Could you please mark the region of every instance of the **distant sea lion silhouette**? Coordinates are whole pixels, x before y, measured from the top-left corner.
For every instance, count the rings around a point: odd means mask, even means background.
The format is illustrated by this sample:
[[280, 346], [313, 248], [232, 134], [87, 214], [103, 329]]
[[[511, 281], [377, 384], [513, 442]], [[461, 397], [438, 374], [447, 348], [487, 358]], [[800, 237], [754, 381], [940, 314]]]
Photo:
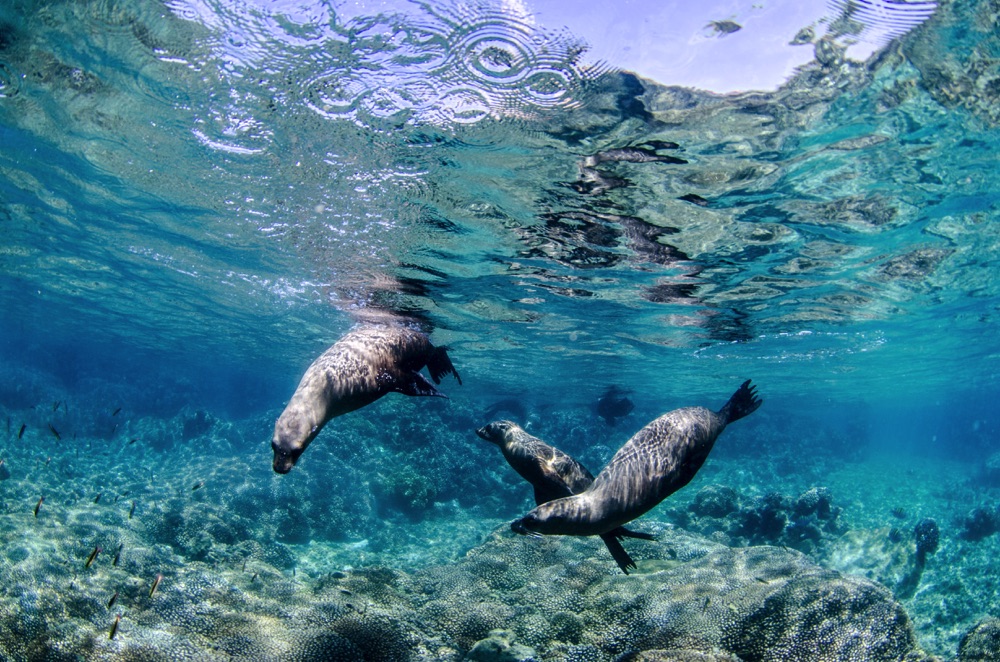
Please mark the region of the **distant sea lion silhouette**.
[[614, 425], [617, 419], [628, 415], [634, 408], [634, 403], [626, 396], [630, 391], [621, 389], [613, 385], [608, 387], [598, 400], [596, 407], [597, 413], [610, 425]]
[[[569, 455], [529, 434], [514, 422], [499, 419], [475, 431], [479, 437], [497, 445], [512, 468], [533, 486], [536, 505], [584, 492], [593, 482], [595, 478], [583, 465]], [[625, 574], [637, 566], [618, 540], [629, 537], [653, 540], [654, 536], [619, 527], [600, 536], [618, 565]]]
[[276, 422], [272, 442], [274, 454], [273, 468], [276, 473], [288, 473], [301, 455], [327, 422], [333, 418], [370, 404], [390, 392], [398, 392], [406, 395], [447, 397], [417, 372], [426, 365], [433, 381], [438, 384], [445, 374], [451, 373], [461, 385], [461, 380], [444, 347], [434, 347], [424, 333], [402, 325], [362, 325], [350, 331], [316, 359], [306, 371], [285, 409]]
[[645, 426], [622, 447], [586, 490], [578, 494], [541, 504], [511, 525], [512, 530], [523, 535], [549, 534], [586, 536], [607, 533], [644, 514], [690, 481], [703, 464], [718, 437], [729, 424], [755, 411], [762, 402], [756, 395], [754, 386], [747, 379], [718, 413], [702, 407], [686, 407], [664, 414]]

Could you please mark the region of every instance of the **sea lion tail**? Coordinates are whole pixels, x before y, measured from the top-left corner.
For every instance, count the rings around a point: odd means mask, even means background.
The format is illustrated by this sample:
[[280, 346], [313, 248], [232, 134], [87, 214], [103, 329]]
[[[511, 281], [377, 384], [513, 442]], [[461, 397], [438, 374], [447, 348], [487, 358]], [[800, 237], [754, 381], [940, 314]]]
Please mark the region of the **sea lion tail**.
[[447, 374], [452, 374], [461, 386], [462, 380], [453, 365], [447, 353], [448, 348], [444, 346], [433, 348], [426, 365], [435, 384], [440, 383], [442, 377]]
[[628, 553], [623, 547], [613, 532], [600, 535], [612, 556], [624, 574], [628, 575], [630, 569], [636, 569], [637, 567], [635, 563]]
[[727, 425], [748, 415], [753, 412], [761, 405], [763, 401], [757, 397], [755, 385], [751, 385], [751, 380], [746, 380], [718, 413], [725, 421]]

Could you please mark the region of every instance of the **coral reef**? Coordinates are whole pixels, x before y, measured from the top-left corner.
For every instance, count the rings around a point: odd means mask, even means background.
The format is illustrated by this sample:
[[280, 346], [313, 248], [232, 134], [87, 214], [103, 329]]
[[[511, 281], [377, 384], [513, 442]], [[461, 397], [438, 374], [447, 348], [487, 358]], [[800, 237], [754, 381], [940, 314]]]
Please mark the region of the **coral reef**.
[[963, 637], [959, 646], [957, 662], [995, 662], [1000, 659], [1000, 619], [991, 617], [985, 619], [978, 623], [968, 632]]
[[808, 553], [816, 553], [819, 547], [843, 533], [845, 528], [837, 521], [842, 509], [833, 505], [830, 491], [824, 487], [813, 487], [796, 497], [790, 497], [774, 492], [755, 498], [744, 498], [731, 487], [717, 485], [707, 485], [698, 491], [688, 513], [681, 513], [676, 518], [677, 524], [729, 545], [770, 544], [787, 546]]

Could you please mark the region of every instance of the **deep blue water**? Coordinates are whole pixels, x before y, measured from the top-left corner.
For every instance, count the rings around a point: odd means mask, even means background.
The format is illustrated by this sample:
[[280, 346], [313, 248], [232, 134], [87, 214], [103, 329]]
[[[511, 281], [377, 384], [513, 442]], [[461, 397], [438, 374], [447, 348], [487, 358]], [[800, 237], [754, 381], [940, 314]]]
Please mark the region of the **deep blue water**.
[[[131, 640], [164, 654], [217, 639], [143, 603], [139, 584], [162, 571], [177, 582], [167, 593], [251, 557], [300, 582], [377, 564], [402, 572], [454, 563], [532, 505], [527, 487], [472, 433], [498, 400], [518, 402], [501, 413], [585, 462], [595, 473], [634, 432], [664, 411], [692, 404], [718, 408], [743, 380], [753, 378], [766, 402], [762, 410], [725, 433], [697, 480], [645, 518], [711, 537], [711, 526], [684, 514], [703, 487], [725, 484], [747, 500], [828, 487], [844, 524], [802, 550], [821, 566], [889, 582], [844, 550], [934, 517], [943, 539], [915, 594], [894, 588], [927, 652], [954, 656], [962, 634], [983, 617], [1000, 617], [994, 559], [1000, 535], [969, 536], [973, 508], [1000, 515], [998, 252], [1000, 79], [997, 10], [990, 2], [873, 3], [896, 18], [881, 24], [849, 2], [816, 3], [820, 21], [788, 27], [777, 22], [781, 6], [679, 8], [675, 29], [640, 19], [667, 10], [626, 3], [608, 33], [635, 30], [633, 46], [574, 33], [561, 3], [404, 3], [381, 6], [181, 0], [55, 2], [6, 1], [0, 9], [0, 433], [3, 574], [1, 629], [75, 655], [126, 655], [104, 643], [111, 612], [72, 603], [81, 563], [93, 546], [139, 548], [128, 578], [107, 560], [87, 586], [107, 598], [112, 582], [131, 582]], [[356, 322], [399, 317], [421, 324], [436, 345], [447, 345], [464, 384], [445, 379], [446, 402], [391, 397], [330, 423], [289, 476], [272, 475], [269, 444], [273, 424], [309, 363]], [[779, 85], [720, 89], [691, 87], [707, 51], [747, 59], [793, 41], [804, 56]], [[595, 415], [595, 402], [609, 384], [627, 389], [636, 409], [613, 426]], [[692, 60], [650, 73], [638, 68], [670, 40], [687, 40]], [[723, 545], [790, 544], [784, 539], [713, 533]], [[4, 644], [0, 658], [36, 659], [28, 649]], [[31, 607], [14, 598], [34, 591], [48, 597]], [[68, 618], [70, 632], [30, 620]], [[176, 628], [169, 644], [156, 638], [164, 621]], [[42, 527], [31, 509], [44, 494]], [[123, 512], [134, 499], [143, 524]]]

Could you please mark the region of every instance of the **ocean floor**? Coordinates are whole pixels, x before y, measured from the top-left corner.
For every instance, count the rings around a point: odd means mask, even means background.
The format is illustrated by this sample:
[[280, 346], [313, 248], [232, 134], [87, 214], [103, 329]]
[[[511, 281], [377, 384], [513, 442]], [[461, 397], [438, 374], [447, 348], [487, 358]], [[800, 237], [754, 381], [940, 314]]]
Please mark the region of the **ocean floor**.
[[[9, 420], [0, 454], [0, 659], [218, 660], [603, 660], [972, 659], [1000, 636], [1000, 577], [995, 569], [1000, 537], [983, 518], [1000, 505], [1000, 486], [987, 480], [984, 466], [912, 454], [875, 454], [868, 447], [803, 454], [817, 440], [778, 438], [774, 417], [728, 431], [697, 479], [632, 527], [658, 536], [655, 541], [625, 540], [639, 570], [622, 575], [598, 539], [524, 538], [510, 532], [508, 522], [531, 506], [530, 492], [491, 446], [475, 438], [472, 411], [427, 407], [419, 420], [393, 415], [410, 404], [399, 399], [364, 416], [346, 417], [314, 444], [289, 476], [272, 473], [267, 436], [276, 412], [237, 422], [186, 409], [166, 418], [112, 410], [95, 414], [66, 403], [0, 410], [0, 425]], [[565, 447], [596, 470], [640, 422], [624, 422], [614, 429], [582, 412], [535, 426], [533, 433]], [[558, 441], [560, 426], [575, 433]]]

